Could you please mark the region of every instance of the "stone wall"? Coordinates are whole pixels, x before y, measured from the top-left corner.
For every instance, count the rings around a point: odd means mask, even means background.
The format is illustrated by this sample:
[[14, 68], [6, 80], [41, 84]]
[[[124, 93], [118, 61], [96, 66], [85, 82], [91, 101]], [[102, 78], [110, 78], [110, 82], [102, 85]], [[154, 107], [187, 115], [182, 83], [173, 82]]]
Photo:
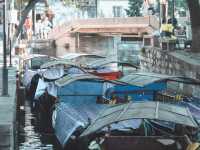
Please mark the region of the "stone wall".
[[32, 53], [37, 54], [41, 54], [45, 55], [54, 56], [55, 58], [56, 54], [55, 45], [55, 41], [51, 40], [33, 40], [35, 41], [31, 41], [31, 43], [29, 43], [31, 47], [32, 51]]
[[[185, 60], [178, 55], [176, 54], [179, 54], [179, 51], [173, 52], [168, 51], [164, 51], [158, 48], [145, 48], [145, 49], [141, 51], [140, 57], [141, 61], [141, 66], [142, 70], [147, 71], [152, 71], [158, 73], [166, 74], [170, 75], [174, 75], [179, 76], [179, 75], [193, 78], [198, 79], [199, 79], [200, 75], [199, 70], [200, 72], [200, 64], [194, 64], [185, 59]], [[200, 96], [200, 87], [198, 86], [194, 86], [182, 84], [179, 88], [186, 94], [191, 95], [191, 94], [195, 96]]]
[[108, 36], [101, 36], [97, 35], [91, 36], [86, 36], [82, 35], [84, 36], [80, 36], [79, 44], [79, 48], [76, 48], [76, 52], [92, 53], [95, 54], [104, 55], [102, 56], [112, 55], [111, 53], [113, 52], [114, 54], [114, 37]]

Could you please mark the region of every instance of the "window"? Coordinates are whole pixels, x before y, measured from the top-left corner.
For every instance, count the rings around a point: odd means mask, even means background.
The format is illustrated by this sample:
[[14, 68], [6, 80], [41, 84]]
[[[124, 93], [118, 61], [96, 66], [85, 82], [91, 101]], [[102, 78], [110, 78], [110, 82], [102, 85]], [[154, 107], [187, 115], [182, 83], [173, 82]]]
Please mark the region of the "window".
[[121, 41], [125, 43], [126, 42], [140, 41], [144, 40], [143, 39], [138, 37], [121, 37]]
[[144, 38], [144, 46], [151, 46], [151, 39], [149, 38]]
[[116, 17], [121, 17], [122, 15], [122, 7], [120, 6], [113, 6], [113, 16]]

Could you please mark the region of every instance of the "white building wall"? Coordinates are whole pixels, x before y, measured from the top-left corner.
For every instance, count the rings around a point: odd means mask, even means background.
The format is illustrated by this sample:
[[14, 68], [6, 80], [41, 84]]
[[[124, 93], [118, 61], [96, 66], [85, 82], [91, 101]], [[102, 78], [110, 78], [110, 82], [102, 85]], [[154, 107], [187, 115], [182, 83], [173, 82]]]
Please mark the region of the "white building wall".
[[125, 9], [128, 9], [128, 0], [99, 0], [97, 4], [98, 16], [99, 17], [110, 18], [114, 17], [113, 7], [121, 7], [121, 16], [119, 17], [127, 17]]

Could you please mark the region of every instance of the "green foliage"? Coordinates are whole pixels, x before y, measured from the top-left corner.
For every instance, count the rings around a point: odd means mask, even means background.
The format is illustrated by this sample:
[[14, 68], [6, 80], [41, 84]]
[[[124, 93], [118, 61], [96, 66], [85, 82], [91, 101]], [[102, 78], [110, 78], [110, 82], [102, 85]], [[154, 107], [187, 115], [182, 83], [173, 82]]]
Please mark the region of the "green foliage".
[[129, 0], [129, 9], [126, 9], [126, 12], [129, 17], [136, 16], [141, 16], [140, 10], [141, 6], [142, 8], [143, 0]]
[[69, 5], [67, 6], [72, 5], [74, 4], [74, 1], [72, 0], [62, 0], [64, 5]]
[[144, 54], [146, 53], [146, 51], [145, 47], [142, 47], [141, 49], [141, 53]]
[[[186, 0], [174, 0], [175, 4], [175, 10], [178, 9], [183, 8], [181, 9], [187, 10], [188, 8]], [[173, 14], [172, 15], [173, 11], [173, 0], [169, 0], [168, 3], [168, 10], [169, 16], [172, 16]]]

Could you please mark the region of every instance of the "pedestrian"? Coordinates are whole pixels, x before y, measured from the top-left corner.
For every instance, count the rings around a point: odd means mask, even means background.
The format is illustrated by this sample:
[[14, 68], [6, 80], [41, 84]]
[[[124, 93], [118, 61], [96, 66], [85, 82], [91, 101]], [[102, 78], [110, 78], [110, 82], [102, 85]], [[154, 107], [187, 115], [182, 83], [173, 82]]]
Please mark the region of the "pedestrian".
[[42, 24], [41, 20], [38, 20], [36, 23], [36, 31], [35, 29], [36, 37], [37, 39], [41, 39], [42, 35]]
[[43, 27], [42, 25], [43, 38], [46, 39], [48, 38], [48, 34], [51, 30], [52, 29], [52, 25], [50, 21], [49, 22], [48, 17], [44, 16], [43, 21], [42, 19], [42, 23]]
[[31, 41], [32, 35], [32, 21], [30, 17], [28, 15], [25, 21], [24, 25], [26, 32], [28, 42], [30, 39]]

